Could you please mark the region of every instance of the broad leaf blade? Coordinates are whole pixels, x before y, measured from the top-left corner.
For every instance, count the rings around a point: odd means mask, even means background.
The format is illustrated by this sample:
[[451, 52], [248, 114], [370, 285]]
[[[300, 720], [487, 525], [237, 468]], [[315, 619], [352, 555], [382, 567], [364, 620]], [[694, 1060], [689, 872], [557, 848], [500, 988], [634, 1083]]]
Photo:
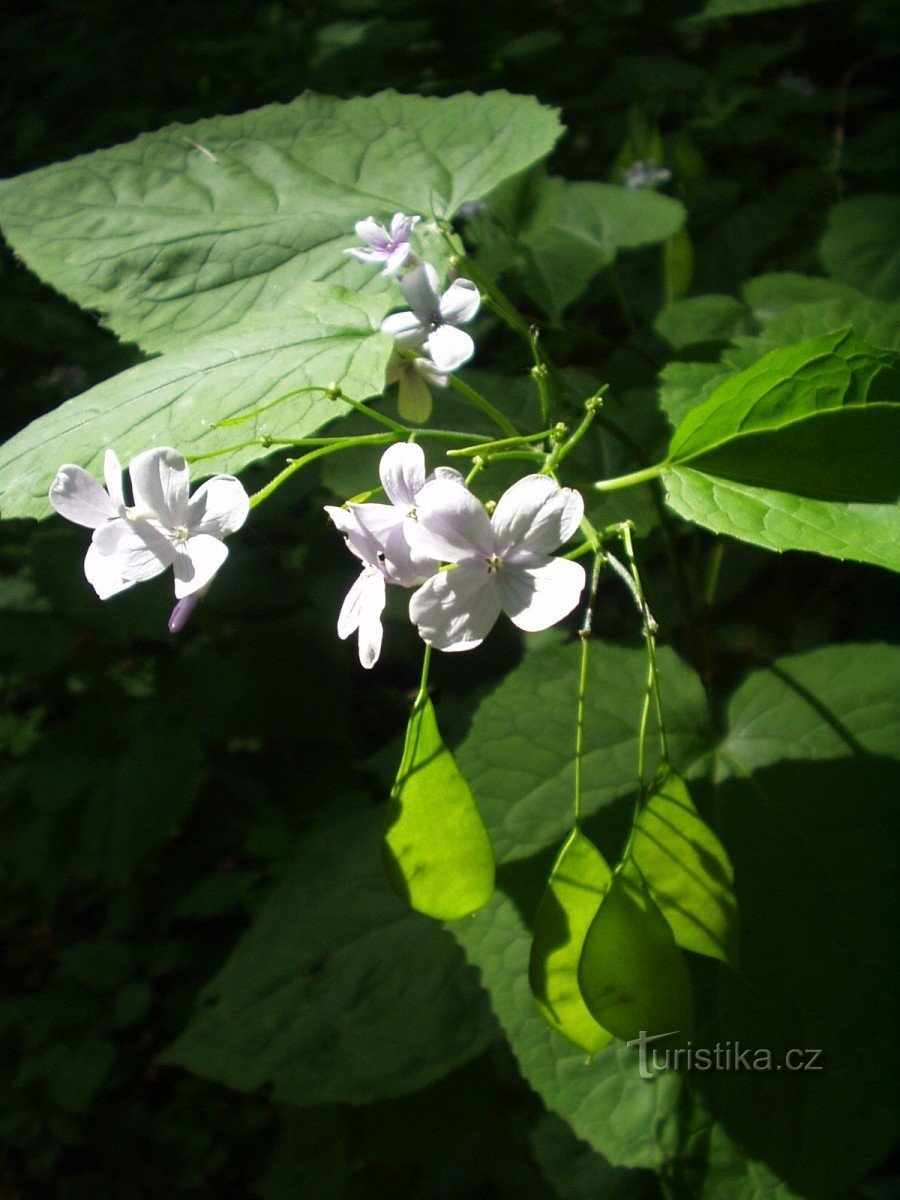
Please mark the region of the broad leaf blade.
[[616, 871], [585, 938], [578, 974], [579, 985], [586, 1004], [595, 1019], [617, 1037], [630, 1042], [644, 1033], [652, 1035], [688, 1033], [693, 1025], [693, 999], [689, 973], [669, 925], [653, 899], [643, 877], [631, 859]]
[[[271, 318], [249, 317], [231, 332], [211, 335], [190, 346], [145, 362], [100, 384], [37, 420], [0, 448], [0, 509], [5, 517], [45, 517], [52, 512], [46, 494], [59, 464], [73, 462], [100, 476], [105, 446], [113, 446], [122, 461], [154, 446], [171, 444], [186, 455], [203, 458], [194, 473], [234, 472], [250, 462], [275, 452], [255, 438], [306, 437], [349, 408], [326, 397], [323, 390], [335, 381], [354, 399], [381, 392], [392, 341], [377, 331], [383, 304], [322, 285], [307, 285], [288, 312]], [[319, 390], [294, 395], [254, 417], [256, 409], [311, 385]], [[251, 419], [226, 428], [215, 428], [215, 423], [244, 415]]]
[[445, 930], [405, 909], [387, 886], [377, 851], [377, 814], [372, 811], [317, 831], [302, 841], [297, 854], [216, 977], [207, 985], [188, 1028], [161, 1058], [245, 1092], [268, 1086], [281, 1102], [300, 1105], [362, 1104], [419, 1090], [479, 1053], [494, 1036], [494, 1022], [481, 1001], [480, 987]]
[[302, 281], [329, 280], [384, 291], [384, 280], [341, 253], [356, 243], [353, 224], [370, 214], [388, 220], [395, 212], [448, 217], [549, 153], [561, 130], [556, 113], [533, 99], [502, 92], [425, 98], [388, 91], [345, 101], [307, 93], [288, 104], [166, 128], [132, 141], [0, 183], [0, 223], [13, 248], [42, 278], [82, 306], [99, 310], [118, 335], [150, 349], [162, 349], [178, 340], [231, 326], [252, 311], [275, 311]]
[[671, 927], [677, 946], [737, 966], [739, 938], [738, 913], [733, 889], [734, 873], [727, 852], [712, 829], [703, 821], [683, 780], [671, 768], [665, 768], [657, 775], [637, 819], [632, 853], [652, 896]]
[[470, 789], [455, 760], [441, 739], [432, 703], [427, 697], [414, 711], [409, 720], [402, 760], [388, 807], [383, 847], [389, 879], [397, 894], [418, 912], [443, 920], [456, 920], [470, 915], [488, 903], [494, 888], [494, 858], [490, 839]]
[[900, 300], [900, 196], [884, 194], [853, 197], [835, 206], [829, 214], [828, 227], [821, 243], [821, 257], [828, 273], [839, 282], [858, 288], [869, 295], [885, 301]]
[[614, 1036], [596, 1022], [585, 1004], [578, 985], [578, 968], [585, 937], [611, 879], [611, 871], [603, 856], [579, 830], [575, 829], [565, 843], [554, 865], [533, 924], [534, 933], [529, 963], [529, 981], [537, 1008], [548, 1024], [573, 1043], [592, 1055], [612, 1041]]

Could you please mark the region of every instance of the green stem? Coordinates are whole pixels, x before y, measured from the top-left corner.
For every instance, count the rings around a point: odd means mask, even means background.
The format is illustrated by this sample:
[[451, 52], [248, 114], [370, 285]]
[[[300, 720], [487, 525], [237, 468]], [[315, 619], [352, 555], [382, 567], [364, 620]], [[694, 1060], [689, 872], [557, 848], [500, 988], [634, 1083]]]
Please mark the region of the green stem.
[[446, 452], [448, 457], [463, 456], [471, 457], [491, 453], [495, 450], [502, 450], [520, 445], [544, 440], [555, 432], [556, 426], [537, 433], [518, 435], [512, 437], [479, 443]]
[[471, 258], [464, 254], [454, 253], [450, 263], [474, 282], [498, 314], [511, 329], [524, 337], [527, 341], [531, 342], [531, 328], [520, 315], [515, 307], [502, 291], [481, 269]]
[[392, 439], [390, 434], [376, 434], [344, 439], [336, 443], [318, 447], [307, 454], [290, 462], [285, 468], [251, 497], [249, 502], [251, 509], [267, 499], [293, 475], [312, 462], [331, 454], [363, 444], [386, 444]]
[[[648, 691], [645, 701], [645, 710], [648, 706], [651, 694], [654, 702], [657, 716], [661, 755], [664, 761], [668, 762], [668, 744], [659, 683], [656, 650], [656, 624], [651, 615], [646, 600], [634, 552], [630, 526], [627, 522], [622, 525], [622, 538], [635, 586], [642, 608], [644, 632], [648, 655]], [[643, 762], [638, 768], [643, 788]]]
[[585, 402], [585, 414], [578, 426], [570, 436], [556, 445], [549, 455], [541, 473], [546, 474], [553, 474], [558, 466], [571, 451], [575, 448], [591, 427], [601, 403], [601, 398], [608, 386], [604, 386]]
[[451, 373], [449, 381], [454, 390], [466, 398], [473, 406], [477, 408], [508, 436], [514, 438], [519, 436], [519, 432], [513, 424], [493, 405], [483, 396], [473, 388]]
[[593, 484], [593, 488], [600, 492], [607, 492], [624, 489], [650, 481], [658, 477], [661, 473], [663, 468], [662, 463], [621, 476], [615, 477], [611, 479], [598, 481]]
[[413, 712], [417, 711], [427, 698], [428, 692], [428, 680], [430, 667], [432, 647], [426, 643], [424, 651], [423, 663], [419, 689], [413, 707]]
[[603, 558], [602, 551], [596, 550], [584, 619], [578, 635], [581, 642], [581, 659], [578, 690], [574, 774], [574, 824], [578, 828], [582, 817], [583, 759], [586, 698], [589, 667], [589, 655], [592, 625], [593, 609]]
[[544, 421], [549, 421], [550, 401], [548, 382], [548, 367], [544, 360], [539, 347], [540, 330], [535, 324], [529, 328], [529, 338], [534, 364], [531, 370], [531, 375], [537, 387], [542, 416]]

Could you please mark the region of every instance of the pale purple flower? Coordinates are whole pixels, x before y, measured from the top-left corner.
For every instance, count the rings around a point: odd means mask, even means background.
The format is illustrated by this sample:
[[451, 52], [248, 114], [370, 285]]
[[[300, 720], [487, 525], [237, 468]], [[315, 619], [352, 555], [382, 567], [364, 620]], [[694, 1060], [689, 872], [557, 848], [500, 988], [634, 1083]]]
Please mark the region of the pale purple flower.
[[431, 576], [411, 597], [410, 617], [425, 642], [445, 651], [464, 651], [480, 645], [503, 610], [525, 632], [545, 630], [568, 615], [575, 607], [585, 583], [585, 572], [581, 564], [551, 554], [574, 534], [583, 518], [584, 506], [580, 493], [561, 487], [547, 476], [530, 475], [513, 484], [501, 497], [491, 518], [477, 499], [461, 483], [444, 480], [429, 482], [417, 496], [417, 520], [404, 528], [414, 550], [454, 565]]
[[409, 239], [413, 230], [420, 220], [419, 216], [408, 216], [398, 212], [393, 218], [389, 230], [372, 216], [356, 223], [354, 231], [367, 248], [353, 248], [343, 251], [361, 262], [372, 264], [384, 264], [381, 274], [392, 276], [417, 261]]
[[207, 481], [190, 498], [188, 467], [182, 455], [169, 447], [159, 447], [136, 457], [129, 466], [135, 505], [129, 509], [125, 504], [119, 462], [112, 451], [107, 451], [105, 465], [107, 492], [82, 468], [69, 464], [61, 467], [50, 490], [50, 501], [62, 516], [95, 530], [85, 561], [85, 575], [102, 600], [173, 566], [176, 598], [181, 599], [205, 589], [229, 553], [221, 540], [242, 526], [249, 511], [249, 500], [243, 487], [235, 477], [221, 474]]
[[381, 458], [379, 474], [389, 504], [351, 503], [346, 509], [327, 505], [325, 510], [345, 539], [350, 550], [363, 564], [362, 571], [345, 599], [338, 620], [338, 634], [343, 640], [358, 630], [360, 663], [370, 669], [379, 657], [383, 633], [380, 619], [386, 600], [386, 584], [408, 587], [417, 586], [437, 570], [438, 562], [412, 549], [404, 529], [416, 520], [416, 497], [428, 481], [436, 479], [450, 480], [461, 484], [462, 476], [452, 468], [438, 467], [432, 476], [426, 477], [424, 453], [419, 445], [408, 443], [397, 443], [387, 449]]
[[475, 284], [464, 278], [457, 279], [442, 296], [436, 269], [427, 263], [414, 269], [400, 280], [400, 285], [411, 310], [390, 315], [382, 322], [381, 331], [392, 335], [400, 349], [425, 351], [439, 374], [448, 374], [472, 358], [475, 348], [472, 338], [458, 327], [471, 321], [479, 310], [481, 296]]

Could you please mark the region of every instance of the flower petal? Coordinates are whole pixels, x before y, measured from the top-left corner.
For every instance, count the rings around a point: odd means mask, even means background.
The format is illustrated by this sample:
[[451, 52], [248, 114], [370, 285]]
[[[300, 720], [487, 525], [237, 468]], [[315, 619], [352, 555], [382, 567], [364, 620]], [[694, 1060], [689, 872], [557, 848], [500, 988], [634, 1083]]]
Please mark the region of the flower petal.
[[[324, 506], [326, 512], [339, 531], [343, 534], [348, 547], [353, 554], [367, 565], [373, 565], [377, 562], [378, 543], [369, 531], [362, 527], [352, 512], [336, 506]], [[392, 512], [392, 508], [382, 506]]]
[[452, 372], [472, 358], [475, 351], [475, 344], [471, 337], [464, 331], [448, 324], [442, 324], [429, 333], [426, 345], [428, 352], [435, 367], [439, 372], [444, 374]]
[[58, 471], [49, 492], [49, 500], [58, 513], [70, 521], [88, 528], [95, 529], [120, 516], [115, 504], [108, 494], [89, 473], [79, 466], [65, 463]]
[[486, 565], [465, 565], [439, 572], [426, 581], [411, 597], [409, 610], [411, 619], [425, 642], [445, 651], [463, 651], [475, 648], [484, 640], [500, 614], [501, 606], [493, 576], [489, 574]]
[[379, 249], [348, 248], [343, 251], [343, 253], [352, 257], [358, 261], [372, 265], [379, 265], [385, 263], [389, 256], [387, 250]]
[[384, 225], [373, 217], [370, 216], [354, 225], [356, 235], [365, 243], [380, 250], [386, 250], [390, 239], [387, 231]]
[[93, 541], [88, 549], [84, 561], [84, 571], [87, 579], [100, 599], [104, 600], [132, 586], [137, 580], [124, 576], [122, 569], [122, 560], [114, 555], [105, 555], [100, 553], [96, 545]]
[[381, 615], [385, 606], [386, 592], [384, 577], [374, 568], [368, 567], [363, 570], [352, 586], [345, 599], [338, 620], [338, 634], [341, 639], [347, 639], [354, 631], [359, 630], [359, 654], [361, 664], [367, 669], [373, 667], [380, 653], [382, 637]]
[[210, 534], [215, 537], [221, 538], [237, 531], [245, 522], [249, 512], [249, 498], [243, 486], [238, 479], [230, 475], [217, 475], [202, 485], [190, 499], [188, 527], [192, 534]]
[[196, 534], [177, 544], [173, 565], [175, 577], [175, 597], [180, 599], [199, 591], [207, 586], [228, 556], [228, 549], [222, 541], [208, 534]]
[[106, 489], [113, 504], [122, 517], [125, 513], [125, 504], [122, 480], [122, 468], [117, 456], [112, 449], [108, 448], [105, 452], [104, 461], [104, 474]]
[[408, 242], [402, 242], [393, 249], [386, 257], [382, 274], [386, 276], [394, 276], [416, 257]]
[[379, 468], [380, 479], [385, 492], [391, 503], [408, 509], [414, 506], [416, 495], [424, 485], [426, 476], [424, 452], [420, 446], [414, 443], [402, 442], [388, 447], [381, 458]]
[[351, 505], [351, 514], [368, 539], [372, 548], [366, 561], [370, 566], [376, 566], [389, 582], [405, 586], [417, 585], [431, 572], [413, 564], [411, 550], [404, 533], [406, 518], [404, 510], [399, 506], [366, 503]]
[[585, 584], [585, 571], [580, 563], [561, 558], [553, 558], [543, 561], [536, 557], [534, 565], [506, 564], [496, 576], [500, 601], [504, 610], [519, 628], [527, 632], [535, 632], [549, 628], [568, 615], [576, 606]]
[[130, 584], [151, 579], [162, 572], [174, 561], [175, 553], [173, 545], [163, 532], [148, 521], [119, 519], [108, 523], [95, 531], [92, 541], [95, 554], [114, 561], [122, 578]]
[[417, 349], [425, 340], [428, 335], [430, 326], [421, 322], [414, 312], [406, 311], [387, 316], [382, 322], [380, 331], [392, 336], [400, 347], [406, 349]]
[[405, 527], [407, 538], [414, 550], [444, 562], [456, 562], [472, 558], [487, 561], [494, 554], [494, 537], [490, 521], [482, 504], [461, 484], [452, 480], [436, 478], [424, 486], [416, 497], [417, 519], [406, 523]]
[[413, 229], [422, 219], [418, 216], [408, 216], [402, 213], [396, 213], [392, 219], [390, 227], [390, 235], [391, 239], [395, 244], [401, 241], [408, 241]]
[[475, 284], [468, 279], [459, 278], [449, 287], [440, 300], [440, 316], [444, 322], [455, 325], [465, 324], [472, 320], [478, 311], [481, 303], [481, 295]]
[[180, 453], [169, 447], [158, 447], [144, 453], [132, 460], [129, 468], [136, 506], [156, 515], [161, 523], [171, 529], [188, 528], [189, 472], [185, 460]]
[[519, 552], [546, 555], [556, 550], [571, 537], [578, 528], [584, 513], [584, 504], [580, 493], [568, 488], [562, 488], [548, 476], [534, 474], [524, 477], [508, 488], [498, 502], [492, 518], [497, 544], [497, 552], [504, 558]]
[[400, 280], [400, 285], [407, 302], [421, 323], [428, 326], [440, 320], [440, 303], [441, 299], [439, 278], [436, 270], [431, 264], [425, 263], [410, 272]]

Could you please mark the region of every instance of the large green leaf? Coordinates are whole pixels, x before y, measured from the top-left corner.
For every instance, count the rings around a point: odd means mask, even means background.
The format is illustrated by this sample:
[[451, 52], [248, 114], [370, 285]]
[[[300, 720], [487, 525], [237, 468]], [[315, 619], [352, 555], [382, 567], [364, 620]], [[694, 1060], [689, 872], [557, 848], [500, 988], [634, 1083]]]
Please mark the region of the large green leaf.
[[71, 461], [99, 475], [106, 445], [114, 448], [122, 461], [153, 446], [172, 445], [188, 456], [202, 456], [195, 473], [233, 472], [274, 450], [253, 439], [308, 436], [330, 420], [348, 411], [347, 405], [328, 399], [322, 390], [298, 394], [237, 425], [214, 429], [214, 423], [252, 413], [282, 396], [313, 385], [322, 389], [336, 381], [353, 398], [362, 398], [381, 391], [391, 340], [377, 331], [384, 302], [323, 285], [305, 285], [284, 310], [273, 316], [250, 315], [233, 330], [198, 339], [194, 344], [139, 365], [100, 384], [39, 419], [0, 448], [0, 509], [4, 517], [46, 517], [51, 511], [46, 495], [59, 464]]
[[[691, 1086], [674, 1070], [640, 1080], [635, 1053], [616, 1042], [589, 1062], [536, 1014], [526, 976], [533, 923], [571, 790], [564, 763], [571, 760], [571, 718], [578, 647], [536, 650], [482, 703], [459, 754], [502, 856], [495, 895], [484, 911], [453, 931], [480, 973], [524, 1075], [547, 1105], [611, 1163], [664, 1168], [685, 1180], [684, 1194], [764, 1200], [833, 1195], [822, 1181], [832, 1174], [837, 1189], [881, 1160], [895, 1117], [889, 1102], [880, 1113], [868, 1106], [890, 1087], [890, 1054], [885, 1057], [882, 1020], [892, 1000], [875, 998], [887, 946], [883, 835], [893, 795], [879, 755], [900, 753], [900, 654], [882, 645], [832, 647], [778, 661], [748, 676], [729, 702], [726, 733], [711, 756], [698, 680], [670, 655], [663, 655], [661, 674], [667, 721], [678, 731], [673, 754], [677, 768], [689, 776], [701, 813], [709, 815], [710, 787], [701, 780], [707, 766], [715, 763], [717, 829], [734, 867], [744, 929], [740, 978], [726, 971], [716, 975], [724, 996], [712, 1037], [755, 1046], [820, 1046], [825, 1016], [834, 1068], [799, 1081], [794, 1072], [735, 1073], [717, 1102], [723, 1073], [696, 1074]], [[630, 791], [645, 660], [643, 653], [597, 644], [592, 648], [585, 747], [591, 810], [585, 833], [612, 856], [627, 834], [627, 805], [612, 803]], [[543, 840], [531, 805], [548, 810]], [[866, 1036], [866, 1007], [871, 1004], [878, 1033]], [[766, 984], [769, 962], [777, 964], [771, 987]], [[847, 951], [856, 930], [860, 950]], [[750, 1081], [758, 1102], [746, 1103]]]
[[383, 845], [384, 862], [393, 888], [415, 911], [443, 920], [456, 920], [470, 915], [488, 902], [494, 887], [494, 860], [490, 840], [469, 787], [454, 758], [442, 740], [431, 701], [427, 698], [416, 706], [409, 720], [402, 759], [388, 806]]
[[162, 1058], [243, 1091], [271, 1085], [277, 1099], [294, 1104], [363, 1103], [420, 1089], [479, 1053], [495, 1033], [475, 980], [450, 936], [435, 923], [409, 911], [388, 887], [378, 855], [378, 813], [374, 811], [317, 831], [301, 844], [296, 860], [262, 908], [220, 972], [205, 989], [189, 1027]]
[[821, 257], [827, 271], [834, 279], [857, 288], [871, 296], [887, 301], [900, 299], [900, 197], [893, 195], [863, 195], [844, 201], [831, 210], [827, 229], [821, 244]]
[[98, 310], [121, 338], [158, 350], [189, 337], [232, 326], [250, 311], [277, 311], [303, 281], [325, 280], [384, 290], [377, 275], [342, 255], [354, 242], [353, 223], [371, 213], [384, 220], [396, 211], [448, 217], [549, 153], [561, 130], [556, 113], [533, 99], [498, 91], [479, 96], [468, 93], [444, 99], [385, 93], [345, 101], [307, 93], [288, 104], [166, 128], [120, 145], [0, 183], [0, 225], [16, 252], [46, 281], [84, 307]]
[[892, 449], [900, 433], [900, 405], [894, 403], [900, 378], [891, 352], [871, 347], [846, 330], [771, 353], [751, 367], [720, 384], [705, 402], [689, 410], [674, 433], [662, 475], [670, 505], [681, 515], [706, 526], [776, 550], [803, 549], [895, 567], [900, 566], [900, 554], [890, 536], [892, 506], [900, 490], [900, 475]]

